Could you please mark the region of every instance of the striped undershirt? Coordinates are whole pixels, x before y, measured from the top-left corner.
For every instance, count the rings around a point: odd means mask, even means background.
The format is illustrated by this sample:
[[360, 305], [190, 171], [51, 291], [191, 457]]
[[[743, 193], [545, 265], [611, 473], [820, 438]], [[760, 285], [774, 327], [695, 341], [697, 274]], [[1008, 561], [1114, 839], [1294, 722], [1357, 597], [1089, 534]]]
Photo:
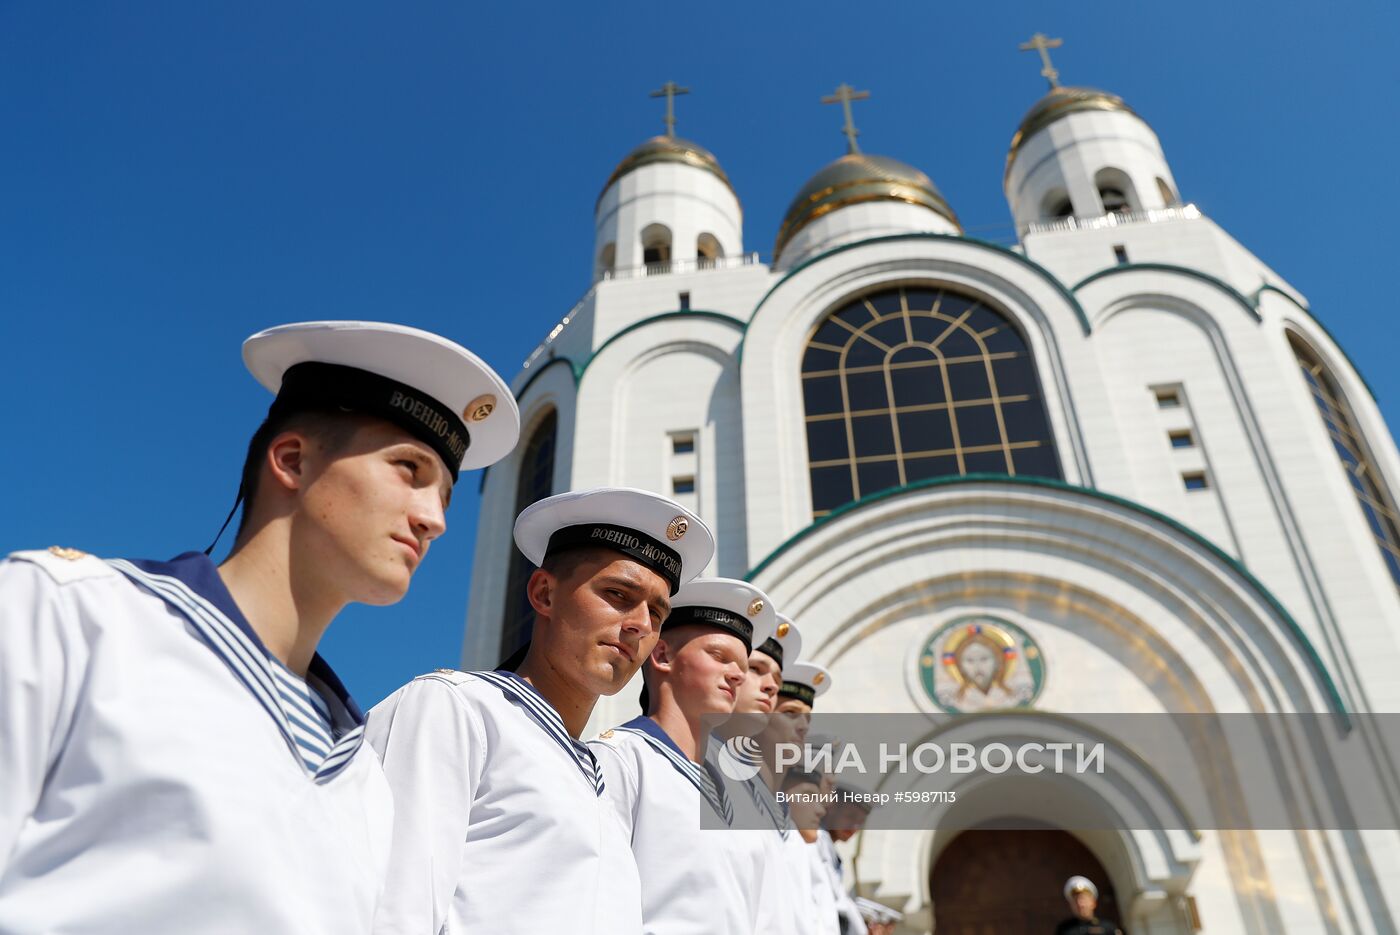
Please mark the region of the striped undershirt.
[[326, 701], [304, 681], [274, 659], [271, 667], [277, 684], [279, 699], [306, 768], [314, 773], [326, 759], [333, 745], [330, 711]]

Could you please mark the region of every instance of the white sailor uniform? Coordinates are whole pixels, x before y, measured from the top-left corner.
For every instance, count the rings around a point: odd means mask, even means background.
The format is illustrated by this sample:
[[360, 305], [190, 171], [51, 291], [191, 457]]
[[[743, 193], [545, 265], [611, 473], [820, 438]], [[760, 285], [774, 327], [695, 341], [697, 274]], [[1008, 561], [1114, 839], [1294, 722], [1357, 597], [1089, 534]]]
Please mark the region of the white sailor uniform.
[[806, 842], [796, 827], [790, 824], [788, 834], [782, 839], [783, 849], [782, 868], [786, 876], [792, 930], [801, 935], [825, 935], [827, 928], [822, 924], [814, 881], [813, 845]]
[[844, 935], [867, 935], [867, 926], [855, 901], [845, 884], [842, 868], [842, 862], [834, 841], [829, 832], [824, 828], [819, 830], [816, 845], [823, 859], [828, 876], [838, 918], [838, 930]]
[[392, 810], [390, 794], [373, 751], [364, 745], [360, 713], [323, 660], [313, 660], [306, 697], [283, 697], [295, 685], [247, 624], [207, 556], [192, 552], [165, 563], [106, 561], [69, 550], [16, 553], [0, 565], [0, 931], [7, 933], [167, 933], [341, 935], [368, 931], [388, 858]]
[[[763, 935], [803, 935], [799, 920], [794, 917], [790, 878], [785, 868], [785, 838], [793, 833], [786, 810], [779, 804], [758, 775], [746, 781], [726, 780], [724, 786], [733, 807], [735, 817], [733, 834], [736, 845], [756, 851], [752, 859], [758, 862], [757, 877], [747, 882], [755, 933]], [[716, 775], [724, 775], [718, 771], [719, 755], [724, 743], [712, 736], [707, 754], [707, 761]]]
[[[647, 935], [746, 935], [756, 932], [749, 889], [761, 870], [759, 853], [739, 843], [744, 834], [714, 827], [717, 819], [731, 825], [734, 811], [722, 785], [706, 766], [689, 761], [655, 720], [641, 716], [589, 743], [595, 752], [606, 783], [605, 795], [629, 836], [641, 879], [643, 930]], [[701, 808], [711, 809], [714, 815], [703, 825]]]
[[603, 780], [590, 749], [569, 735], [558, 713], [527, 682], [512, 673], [438, 671], [418, 678], [369, 711], [368, 741], [380, 754], [397, 803], [392, 858], [384, 896], [374, 927], [375, 935], [432, 935], [463, 932], [633, 935], [641, 930], [640, 897], [636, 866], [625, 835], [603, 796]]

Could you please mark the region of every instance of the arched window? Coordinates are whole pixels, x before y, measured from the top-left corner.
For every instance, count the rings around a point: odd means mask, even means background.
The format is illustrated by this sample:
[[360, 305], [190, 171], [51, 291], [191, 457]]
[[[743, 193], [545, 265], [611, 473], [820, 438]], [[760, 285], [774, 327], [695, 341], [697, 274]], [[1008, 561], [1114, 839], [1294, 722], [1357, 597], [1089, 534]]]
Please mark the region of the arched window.
[[[552, 490], [557, 429], [557, 413], [552, 409], [538, 424], [522, 454], [517, 478], [515, 516], [535, 502], [550, 495]], [[535, 567], [514, 545], [507, 575], [500, 649], [502, 659], [507, 658], [529, 639], [533, 622], [533, 611], [526, 594], [526, 585]]]
[[702, 233], [698, 236], [696, 248], [698, 264], [701, 269], [712, 267], [717, 259], [723, 256], [723, 250], [716, 237], [710, 233]]
[[1032, 358], [1023, 337], [1003, 315], [970, 296], [939, 288], [910, 286], [884, 290], [849, 301], [826, 317], [811, 334], [803, 357], [802, 376], [814, 518], [877, 491], [933, 477], [979, 473], [1062, 477]]
[[1052, 220], [1071, 217], [1074, 213], [1070, 198], [1065, 190], [1057, 188], [1050, 191], [1043, 199], [1041, 213], [1043, 219]]
[[613, 241], [604, 246], [600, 252], [599, 259], [599, 268], [598, 272], [599, 276], [605, 276], [613, 271], [616, 263], [616, 245]]
[[1114, 168], [1104, 168], [1095, 173], [1095, 182], [1105, 214], [1134, 212], [1140, 209], [1135, 189], [1130, 179], [1122, 170]]
[[1157, 177], [1156, 183], [1163, 205], [1168, 207], [1176, 205], [1178, 200], [1168, 183], [1163, 178]]
[[641, 235], [643, 251], [643, 262], [648, 268], [648, 272], [667, 272], [672, 255], [672, 235], [670, 229], [660, 224], [651, 224], [644, 228]]
[[1393, 580], [1400, 586], [1400, 521], [1393, 500], [1385, 489], [1382, 478], [1378, 475], [1350, 408], [1334, 379], [1326, 370], [1317, 355], [1294, 334], [1288, 333], [1288, 339], [1337, 455], [1341, 462], [1371, 533]]

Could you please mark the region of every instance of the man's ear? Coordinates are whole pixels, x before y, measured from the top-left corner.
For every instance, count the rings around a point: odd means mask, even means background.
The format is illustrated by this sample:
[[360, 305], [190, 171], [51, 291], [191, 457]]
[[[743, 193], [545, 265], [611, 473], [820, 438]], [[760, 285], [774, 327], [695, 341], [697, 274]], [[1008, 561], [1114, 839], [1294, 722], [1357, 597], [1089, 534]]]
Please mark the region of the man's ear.
[[671, 646], [665, 638], [661, 636], [649, 655], [650, 664], [660, 673], [669, 673], [673, 667], [674, 659], [674, 653]]
[[551, 616], [553, 599], [559, 582], [554, 575], [542, 569], [536, 569], [531, 575], [526, 585], [527, 597], [533, 610], [538, 614], [545, 617]]
[[307, 457], [310, 451], [310, 442], [305, 434], [295, 431], [287, 431], [275, 436], [267, 448], [265, 463], [271, 474], [274, 482], [283, 489], [290, 492], [302, 489], [307, 482]]

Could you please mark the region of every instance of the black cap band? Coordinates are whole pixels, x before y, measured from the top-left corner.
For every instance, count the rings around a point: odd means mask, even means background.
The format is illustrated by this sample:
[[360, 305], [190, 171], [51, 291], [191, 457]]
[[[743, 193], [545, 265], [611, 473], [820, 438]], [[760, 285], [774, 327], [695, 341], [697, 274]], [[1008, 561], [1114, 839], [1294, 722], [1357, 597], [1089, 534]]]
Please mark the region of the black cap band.
[[414, 388], [385, 376], [350, 366], [320, 362], [303, 362], [290, 367], [283, 376], [282, 384], [269, 412], [269, 417], [304, 406], [335, 407], [381, 418], [398, 426], [428, 445], [442, 458], [454, 481], [458, 478], [461, 463], [470, 443], [470, 435], [463, 420], [440, 402]]
[[662, 632], [675, 627], [687, 625], [701, 625], [713, 628], [735, 636], [743, 641], [746, 653], [752, 653], [753, 624], [747, 619], [736, 613], [720, 608], [698, 605], [674, 607], [662, 626]]
[[545, 551], [545, 557], [565, 550], [581, 548], [605, 548], [620, 552], [655, 570], [668, 582], [671, 596], [680, 588], [681, 560], [679, 553], [656, 540], [634, 529], [600, 523], [588, 523], [560, 528], [552, 534]]
[[783, 664], [783, 648], [776, 638], [771, 637], [758, 647], [756, 651], [769, 655], [777, 664], [780, 671]]
[[780, 697], [788, 697], [803, 702], [810, 707], [814, 705], [816, 694], [815, 688], [804, 684], [784, 680], [778, 693]]

